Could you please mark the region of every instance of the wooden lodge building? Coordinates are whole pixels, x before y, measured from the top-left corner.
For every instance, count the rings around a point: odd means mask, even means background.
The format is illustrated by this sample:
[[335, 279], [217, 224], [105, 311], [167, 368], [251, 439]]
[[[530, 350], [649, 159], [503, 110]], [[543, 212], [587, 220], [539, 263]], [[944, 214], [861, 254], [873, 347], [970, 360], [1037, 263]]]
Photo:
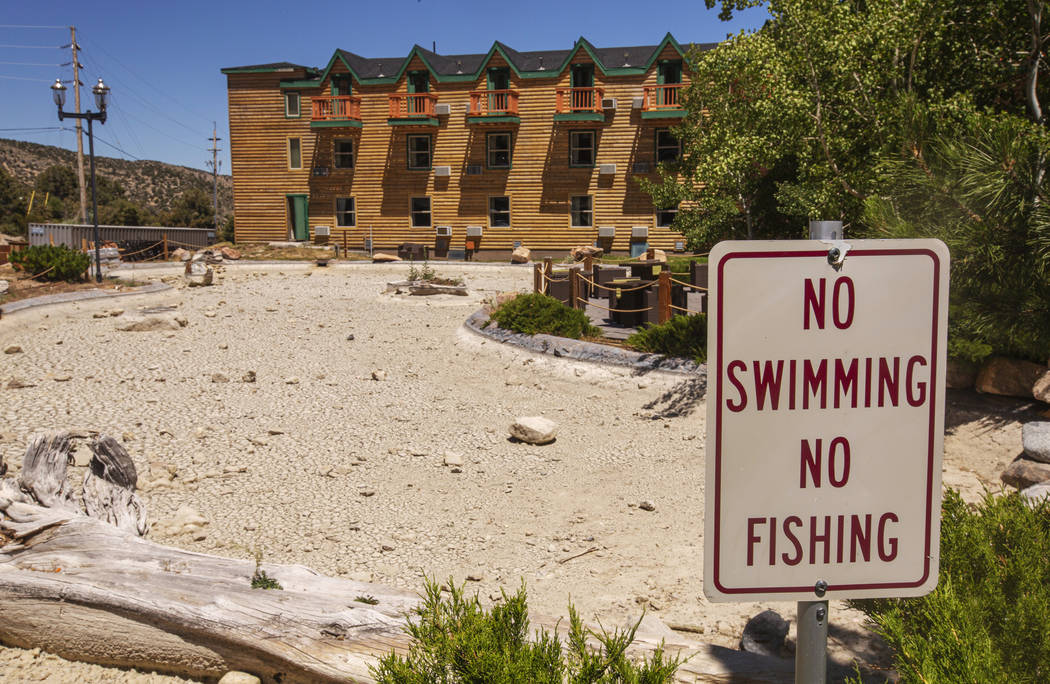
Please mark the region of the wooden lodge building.
[[417, 46], [404, 58], [366, 58], [338, 49], [323, 70], [284, 62], [226, 69], [237, 241], [325, 240], [358, 248], [392, 249], [403, 243], [426, 244], [437, 258], [460, 251], [505, 254], [521, 243], [537, 252], [562, 252], [576, 245], [597, 244], [610, 251], [637, 254], [649, 247], [684, 250], [684, 237], [670, 229], [676, 209], [655, 207], [637, 180], [655, 176], [656, 165], [681, 153], [669, 129], [685, 115], [678, 96], [690, 77], [683, 47], [669, 34], [657, 45], [599, 49], [581, 37], [570, 50], [518, 52], [497, 41], [486, 54], [440, 55]]

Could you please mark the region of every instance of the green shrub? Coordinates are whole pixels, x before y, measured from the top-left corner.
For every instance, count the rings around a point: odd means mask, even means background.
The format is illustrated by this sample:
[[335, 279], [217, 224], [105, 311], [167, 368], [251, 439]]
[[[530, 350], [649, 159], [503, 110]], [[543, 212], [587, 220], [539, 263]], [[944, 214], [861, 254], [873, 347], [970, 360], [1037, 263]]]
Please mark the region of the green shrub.
[[76, 250], [63, 246], [42, 245], [29, 247], [20, 251], [11, 253], [10, 260], [21, 267], [24, 271], [33, 277], [38, 277], [48, 281], [69, 281], [81, 279], [91, 263], [88, 255]]
[[523, 334], [546, 334], [575, 339], [601, 336], [601, 330], [591, 324], [589, 319], [583, 311], [570, 308], [555, 298], [539, 293], [522, 294], [505, 302], [492, 312], [491, 317], [502, 328]]
[[[634, 638], [638, 623], [631, 629], [597, 633], [584, 627], [576, 611], [570, 606], [570, 626], [567, 650], [563, 655], [558, 637], [540, 629], [532, 641], [528, 640], [529, 625], [525, 586], [512, 597], [503, 592], [504, 603], [487, 611], [480, 606], [477, 596], [466, 598], [461, 585], [458, 589], [450, 580], [446, 587], [427, 580], [423, 603], [413, 611], [417, 619], [409, 621], [407, 629], [413, 640], [408, 654], [403, 658], [392, 652], [369, 670], [379, 684], [407, 684], [476, 682], [490, 684], [545, 683], [634, 683], [657, 684], [671, 681], [680, 663], [679, 658], [665, 659], [662, 649], [657, 649], [651, 657], [638, 663], [628, 659], [624, 653]], [[587, 637], [594, 637], [601, 645], [600, 651], [589, 649], [586, 644]], [[447, 598], [442, 595], [443, 589], [449, 590]]]
[[997, 497], [987, 494], [981, 506], [969, 507], [956, 492], [948, 490], [942, 508], [940, 579], [935, 591], [921, 598], [856, 601], [852, 603], [867, 613], [880, 633], [896, 650], [897, 669], [905, 682], [993, 682], [1030, 683], [1050, 681], [1050, 505], [1029, 506], [1018, 493]]
[[698, 363], [706, 362], [707, 325], [706, 314], [695, 315], [676, 315], [663, 324], [651, 325], [641, 329], [627, 338], [626, 343], [630, 348], [642, 351], [692, 359]]

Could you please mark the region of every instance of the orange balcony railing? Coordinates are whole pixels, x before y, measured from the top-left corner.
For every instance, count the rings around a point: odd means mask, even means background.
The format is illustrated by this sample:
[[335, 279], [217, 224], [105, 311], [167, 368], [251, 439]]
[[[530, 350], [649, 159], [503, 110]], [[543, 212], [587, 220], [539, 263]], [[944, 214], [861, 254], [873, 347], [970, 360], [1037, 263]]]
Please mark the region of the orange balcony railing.
[[389, 96], [390, 110], [389, 118], [420, 117], [430, 117], [435, 116], [435, 105], [438, 99], [438, 95], [427, 93], [420, 93], [416, 94], [398, 94]]
[[468, 115], [475, 116], [500, 115], [518, 115], [518, 90], [481, 90], [470, 92], [471, 101]]
[[601, 101], [605, 91], [600, 88], [589, 87], [587, 88], [563, 88], [556, 91], [557, 96], [556, 113], [589, 112], [602, 112]]
[[312, 121], [321, 121], [350, 120], [361, 121], [361, 98], [357, 96], [318, 96], [312, 98]]
[[643, 111], [650, 111], [676, 109], [681, 109], [680, 96], [680, 92], [684, 86], [681, 83], [644, 87], [645, 94]]

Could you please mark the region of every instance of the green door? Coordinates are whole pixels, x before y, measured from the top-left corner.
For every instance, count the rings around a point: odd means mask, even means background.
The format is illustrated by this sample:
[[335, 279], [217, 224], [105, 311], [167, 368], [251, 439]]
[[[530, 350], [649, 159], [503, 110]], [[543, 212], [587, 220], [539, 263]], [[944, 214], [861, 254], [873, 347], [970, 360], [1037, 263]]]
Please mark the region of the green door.
[[304, 194], [296, 194], [292, 195], [287, 195], [287, 210], [289, 227], [295, 241], [309, 241], [308, 213], [308, 196]]

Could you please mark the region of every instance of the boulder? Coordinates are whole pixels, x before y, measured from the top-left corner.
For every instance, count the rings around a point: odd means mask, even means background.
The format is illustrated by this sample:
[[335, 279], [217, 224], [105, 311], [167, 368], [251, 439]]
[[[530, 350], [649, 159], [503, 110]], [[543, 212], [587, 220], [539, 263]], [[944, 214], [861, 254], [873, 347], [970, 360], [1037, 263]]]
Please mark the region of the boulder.
[[1036, 484], [1028, 487], [1021, 491], [1020, 495], [1031, 505], [1036, 505], [1050, 499], [1050, 481]]
[[240, 671], [229, 671], [219, 680], [218, 684], [261, 684], [261, 680], [260, 678], [248, 673]]
[[1006, 484], [1022, 490], [1034, 485], [1050, 480], [1050, 464], [1022, 457], [1015, 460], [1001, 473], [1000, 479]]
[[237, 250], [229, 246], [225, 246], [220, 249], [221, 254], [225, 259], [234, 260], [239, 260], [241, 257], [241, 253]]
[[575, 247], [570, 250], [570, 255], [574, 261], [582, 261], [586, 256], [599, 257], [603, 254], [603, 249], [598, 247], [584, 245]]
[[171, 254], [171, 258], [178, 261], [188, 261], [192, 256], [192, 252], [182, 248], [176, 248]]
[[4, 294], [8, 292], [9, 288], [9, 281], [0, 279], [0, 294]]
[[1035, 399], [1045, 403], [1050, 403], [1050, 370], [1046, 370], [1035, 382], [1032, 389], [1032, 393]]
[[185, 279], [189, 287], [206, 286], [212, 286], [214, 278], [214, 273], [213, 269], [206, 265], [203, 259], [199, 259], [196, 255], [191, 261], [187, 262], [185, 270]]
[[1044, 463], [1050, 463], [1050, 422], [1044, 421], [1034, 421], [1022, 425], [1022, 440], [1025, 457]]
[[403, 260], [398, 256], [379, 252], [378, 252], [374, 253], [372, 257], [373, 263], [386, 263], [399, 262]]
[[948, 358], [946, 368], [946, 387], [954, 389], [969, 389], [973, 387], [976, 381], [979, 368], [977, 364], [971, 361], [955, 358]]
[[511, 258], [511, 263], [521, 264], [528, 263], [530, 259], [531, 251], [530, 249], [524, 246], [519, 246], [512, 251]]
[[789, 630], [789, 623], [774, 610], [766, 610], [751, 618], [745, 626], [740, 643], [741, 650], [775, 657], [779, 655]]
[[148, 314], [132, 313], [126, 313], [116, 319], [116, 329], [120, 331], [140, 332], [145, 331], [170, 330], [177, 330], [185, 325], [179, 322], [179, 315], [172, 313]]
[[660, 249], [653, 249], [653, 255], [652, 259], [658, 261], [666, 263], [667, 259], [666, 252]]
[[554, 421], [540, 416], [529, 416], [527, 417], [519, 417], [509, 428], [510, 435], [519, 440], [530, 444], [541, 445], [555, 441], [558, 426]]
[[984, 364], [977, 377], [976, 386], [977, 392], [1028, 398], [1032, 398], [1033, 387], [1038, 379], [1045, 373], [1046, 367], [1032, 362], [1002, 357], [993, 357]]

